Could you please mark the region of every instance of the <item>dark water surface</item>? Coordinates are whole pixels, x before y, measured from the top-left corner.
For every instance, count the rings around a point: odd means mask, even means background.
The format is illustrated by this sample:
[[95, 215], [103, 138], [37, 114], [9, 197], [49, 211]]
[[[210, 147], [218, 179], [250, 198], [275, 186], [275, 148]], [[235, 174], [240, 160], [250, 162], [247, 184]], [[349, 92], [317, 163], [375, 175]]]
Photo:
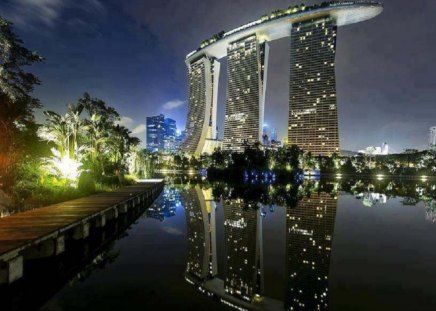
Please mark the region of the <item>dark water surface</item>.
[[[231, 310], [230, 306], [242, 310], [436, 310], [436, 185], [427, 181], [402, 182], [384, 181], [353, 181], [328, 182], [308, 181], [300, 185], [232, 185], [221, 183], [189, 183], [175, 185], [169, 182], [161, 196], [126, 231], [118, 225], [110, 232], [102, 233], [99, 241], [105, 241], [103, 246], [94, 241], [89, 246], [78, 245], [60, 262], [37, 262], [25, 268], [29, 271], [36, 270], [34, 277], [10, 292], [9, 297], [14, 297], [6, 309], [35, 308], [44, 310]], [[75, 264], [79, 266], [59, 278], [59, 272]], [[19, 300], [37, 300], [39, 296], [40, 303], [23, 303]]]

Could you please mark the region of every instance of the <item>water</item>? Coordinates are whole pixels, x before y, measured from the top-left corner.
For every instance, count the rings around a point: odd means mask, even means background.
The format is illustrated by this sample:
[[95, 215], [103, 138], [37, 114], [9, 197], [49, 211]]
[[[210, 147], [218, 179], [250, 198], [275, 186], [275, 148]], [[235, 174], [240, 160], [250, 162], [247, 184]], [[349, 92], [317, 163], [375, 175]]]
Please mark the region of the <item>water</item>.
[[[391, 181], [365, 181], [347, 180], [329, 182], [307, 181], [301, 185], [233, 185], [222, 183], [200, 183], [168, 184], [159, 199], [126, 230], [121, 226], [114, 224], [87, 246], [79, 245], [70, 248], [66, 258], [32, 263], [26, 271], [39, 271], [8, 292], [9, 304], [0, 305], [0, 309], [38, 308], [42, 310], [194, 310], [231, 310], [231, 306], [241, 309], [268, 310], [389, 310], [436, 310], [436, 185], [426, 181], [397, 182]], [[126, 226], [138, 216], [132, 215], [124, 221]], [[68, 268], [70, 272], [59, 278], [59, 272]]]

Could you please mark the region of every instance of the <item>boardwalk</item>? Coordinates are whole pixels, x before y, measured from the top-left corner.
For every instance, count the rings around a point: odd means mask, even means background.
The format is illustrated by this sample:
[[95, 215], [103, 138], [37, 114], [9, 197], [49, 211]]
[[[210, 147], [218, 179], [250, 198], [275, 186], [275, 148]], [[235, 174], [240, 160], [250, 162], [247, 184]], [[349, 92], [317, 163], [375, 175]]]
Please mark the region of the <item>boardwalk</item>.
[[109, 193], [102, 193], [33, 210], [13, 215], [0, 220], [0, 283], [11, 283], [23, 276], [23, 259], [61, 254], [65, 248], [65, 239], [69, 238], [78, 239], [88, 238], [90, 226], [103, 227], [108, 219], [117, 218], [119, 213], [127, 213], [129, 208], [155, 198], [160, 192], [164, 183], [160, 181], [154, 181], [125, 187]]

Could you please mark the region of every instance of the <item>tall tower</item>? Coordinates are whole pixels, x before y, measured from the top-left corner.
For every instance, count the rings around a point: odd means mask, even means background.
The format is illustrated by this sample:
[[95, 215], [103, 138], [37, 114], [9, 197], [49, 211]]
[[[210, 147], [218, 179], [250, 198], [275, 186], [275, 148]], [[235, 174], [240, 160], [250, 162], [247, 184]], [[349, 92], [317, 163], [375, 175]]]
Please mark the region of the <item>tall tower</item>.
[[286, 275], [287, 279], [285, 309], [288, 310], [328, 310], [328, 280], [332, 242], [335, 220], [337, 205], [337, 197], [332, 197], [329, 193], [321, 192], [318, 194], [312, 194], [309, 198], [305, 197], [295, 205], [287, 208], [286, 225]]
[[168, 152], [172, 152], [176, 151], [176, 138], [177, 130], [176, 121], [172, 119], [168, 118], [165, 118], [164, 121], [165, 134], [164, 135], [164, 151], [170, 153]]
[[267, 76], [267, 69], [269, 46], [267, 42], [260, 42], [254, 34], [234, 42], [230, 43], [227, 49], [228, 61], [228, 83], [224, 133], [223, 149], [238, 152], [243, 152], [245, 147], [262, 141], [262, 132], [264, 113], [264, 104]]
[[291, 31], [291, 50], [290, 61], [291, 65], [290, 80], [288, 135], [288, 143], [297, 145], [305, 151], [309, 151], [314, 155], [329, 155], [340, 152], [339, 145], [338, 120], [335, 79], [335, 58], [337, 26], [335, 20], [331, 17], [327, 17], [293, 24]]
[[166, 132], [165, 131], [165, 116], [161, 114], [159, 115], [146, 118], [146, 139], [147, 149], [152, 152], [164, 150], [165, 145], [164, 140]]
[[262, 225], [262, 221], [259, 210], [254, 207], [250, 206], [241, 199], [230, 199], [223, 202], [224, 216], [225, 256], [225, 271], [224, 288], [226, 293], [240, 299], [244, 300], [248, 302], [252, 300], [255, 294], [261, 294], [263, 288]]
[[206, 139], [217, 139], [216, 127], [218, 86], [220, 67], [220, 63], [213, 58], [209, 58], [203, 55], [202, 57], [188, 64], [188, 79], [189, 83], [188, 96], [189, 96], [188, 113], [185, 136], [181, 146], [181, 150], [190, 154], [199, 155], [202, 153], [205, 146]]

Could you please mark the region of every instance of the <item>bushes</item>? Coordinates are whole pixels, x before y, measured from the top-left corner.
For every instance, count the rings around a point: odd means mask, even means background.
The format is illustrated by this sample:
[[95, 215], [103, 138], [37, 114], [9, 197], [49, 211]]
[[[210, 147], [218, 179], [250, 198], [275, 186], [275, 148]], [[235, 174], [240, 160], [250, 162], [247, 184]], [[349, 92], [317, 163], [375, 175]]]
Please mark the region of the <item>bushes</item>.
[[89, 172], [82, 172], [82, 173], [79, 178], [78, 185], [78, 190], [85, 193], [92, 193], [96, 191], [96, 185], [94, 180], [94, 176]]

